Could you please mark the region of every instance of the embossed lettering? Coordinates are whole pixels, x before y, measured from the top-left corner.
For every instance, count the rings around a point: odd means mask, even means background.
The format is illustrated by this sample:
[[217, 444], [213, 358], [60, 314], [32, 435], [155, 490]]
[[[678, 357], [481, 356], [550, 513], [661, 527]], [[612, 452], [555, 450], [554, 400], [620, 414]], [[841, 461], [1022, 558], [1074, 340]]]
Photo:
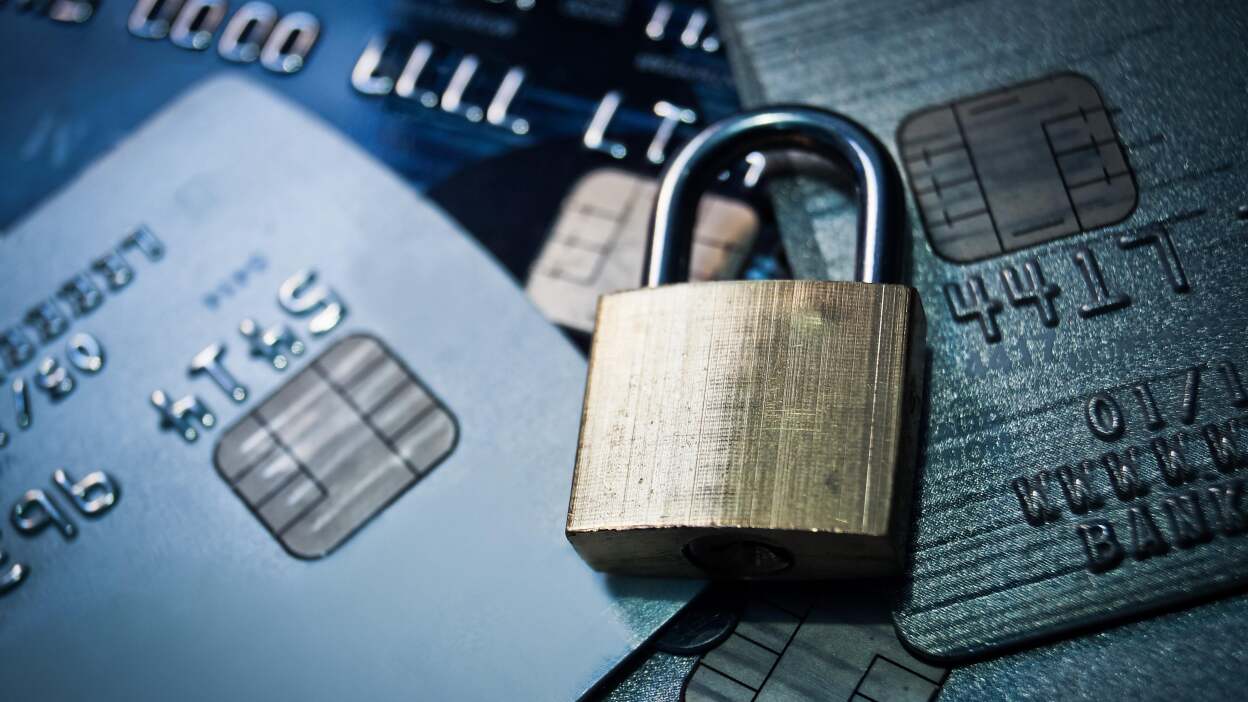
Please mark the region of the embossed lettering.
[[265, 43], [260, 55], [261, 64], [268, 70], [282, 74], [297, 73], [303, 66], [319, 35], [320, 25], [315, 16], [305, 12], [295, 12], [281, 18]]
[[147, 259], [154, 262], [162, 259], [165, 253], [165, 247], [147, 227], [141, 225], [132, 231], [121, 243], [122, 250], [131, 249], [141, 251]]
[[1239, 422], [1235, 420], [1229, 420], [1221, 424], [1213, 423], [1207, 425], [1203, 428], [1202, 433], [1208, 447], [1214, 466], [1223, 473], [1229, 473], [1234, 471], [1241, 465], [1243, 458], [1237, 445], [1237, 431]]
[[134, 271], [121, 255], [116, 252], [110, 252], [96, 260], [92, 265], [92, 269], [104, 279], [109, 289], [113, 291], [119, 290], [127, 286], [134, 278]]
[[61, 365], [57, 360], [51, 357], [46, 357], [39, 365], [36, 373], [37, 385], [54, 401], [60, 401], [75, 389], [75, 382], [73, 377], [66, 368]]
[[[25, 565], [19, 562], [15, 562], [6, 568], [0, 569], [0, 597], [14, 590], [23, 583], [28, 576], [29, 572], [29, 568]], [[4, 566], [8, 561], [8, 554], [2, 549], [0, 549], [0, 566]]]
[[275, 326], [262, 330], [252, 318], [246, 318], [239, 325], [240, 334], [249, 342], [251, 355], [265, 358], [278, 370], [284, 370], [289, 364], [290, 360], [289, 356], [299, 356], [305, 351], [305, 344], [286, 326]]
[[1108, 393], [1100, 392], [1089, 398], [1085, 404], [1084, 412], [1088, 427], [1096, 437], [1106, 441], [1113, 441], [1121, 437], [1125, 430], [1125, 422], [1122, 409], [1113, 396]]
[[138, 0], [130, 13], [127, 23], [127, 27], [132, 34], [138, 37], [148, 39], [161, 39], [167, 36], [171, 23], [181, 6], [181, 2], [166, 0]]
[[[414, 99], [427, 108], [435, 108], [439, 103], [441, 98], [436, 91], [420, 86], [436, 84], [437, 67], [432, 65], [435, 48], [431, 41], [421, 40], [413, 47], [405, 62], [397, 80], [393, 85], [394, 94], [405, 99]], [[379, 59], [384, 60], [388, 57], [383, 52]], [[431, 69], [426, 73], [426, 68]]]
[[69, 326], [69, 320], [64, 314], [54, 300], [50, 299], [41, 302], [29, 310], [25, 315], [24, 322], [31, 328], [35, 330], [41, 342], [45, 343], [61, 335]]
[[222, 359], [225, 353], [225, 347], [221, 344], [211, 344], [193, 356], [189, 365], [189, 373], [193, 376], [201, 374], [207, 375], [224, 392], [236, 403], [244, 402], [248, 395], [247, 389], [237, 381], [224, 365]]
[[186, 442], [195, 442], [199, 436], [199, 431], [192, 424], [192, 419], [205, 429], [209, 429], [215, 425], [216, 419], [209, 409], [193, 394], [172, 402], [161, 389], [152, 393], [150, 401], [160, 414], [162, 428], [176, 429]]
[[112, 508], [119, 496], [119, 491], [114, 481], [104, 471], [94, 471], [77, 482], [62, 469], [58, 469], [53, 474], [53, 482], [57, 485], [76, 508], [84, 515], [93, 517], [101, 514]]
[[1042, 525], [1046, 522], [1055, 520], [1060, 515], [1060, 509], [1049, 500], [1048, 471], [1039, 471], [1031, 478], [1024, 476], [1017, 477], [1011, 482], [1011, 486], [1020, 503], [1025, 519], [1033, 525], [1038, 526]]
[[1091, 472], [1086, 464], [1081, 464], [1077, 466], [1063, 465], [1056, 470], [1064, 494], [1072, 512], [1076, 514], [1083, 514], [1103, 504], [1103, 498], [1093, 484]]
[[378, 35], [371, 38], [355, 64], [351, 76], [352, 86], [359, 92], [366, 95], [387, 95], [394, 89], [395, 80], [391, 74], [394, 61], [399, 52], [398, 43], [394, 37], [386, 35]]
[[1123, 550], [1116, 537], [1113, 527], [1106, 519], [1094, 519], [1075, 524], [1075, 530], [1081, 539], [1087, 560], [1087, 568], [1091, 571], [1097, 573], [1108, 571], [1120, 563], [1123, 557]]
[[[52, 0], [50, 5], [45, 2], [47, 16], [54, 21], [70, 24], [80, 24], [86, 22], [94, 13], [99, 0]], [[19, 2], [19, 7], [23, 6]]]
[[977, 321], [987, 343], [995, 343], [1001, 340], [1001, 333], [995, 317], [1004, 309], [1001, 301], [990, 296], [980, 276], [972, 275], [962, 284], [949, 283], [944, 285], [944, 293], [952, 315], [955, 321], [962, 322]]
[[1213, 506], [1218, 527], [1225, 535], [1235, 535], [1243, 533], [1248, 529], [1248, 517], [1242, 509], [1241, 501], [1244, 485], [1244, 480], [1236, 478], [1218, 483], [1207, 487], [1207, 493]]
[[1171, 485], [1179, 485], [1195, 480], [1198, 472], [1188, 464], [1184, 450], [1184, 446], [1187, 440], [1187, 435], [1181, 432], [1169, 438], [1159, 436], [1151, 441], [1150, 446], [1157, 463], [1159, 471], [1166, 482]]
[[54, 524], [66, 540], [72, 540], [78, 534], [75, 526], [42, 490], [28, 490], [12, 508], [11, 521], [19, 532], [28, 535], [35, 534]]
[[609, 154], [616, 159], [623, 159], [628, 153], [627, 147], [622, 143], [607, 138], [607, 130], [622, 100], [621, 92], [612, 90], [605, 94], [598, 104], [592, 117], [583, 134], [582, 143], [587, 148]]
[[30, 360], [36, 352], [36, 348], [24, 331], [19, 326], [0, 331], [0, 355], [10, 369], [15, 369]]
[[1130, 304], [1130, 297], [1122, 293], [1110, 290], [1093, 251], [1085, 246], [1074, 251], [1072, 257], [1082, 276], [1091, 300], [1077, 309], [1081, 317], [1087, 318], [1126, 307]]
[[75, 316], [82, 317], [98, 307], [103, 302], [103, 295], [90, 278], [84, 274], [78, 274], [62, 285], [57, 295], [70, 307]]
[[278, 296], [280, 305], [288, 312], [298, 316], [313, 315], [308, 324], [308, 330], [314, 335], [323, 335], [335, 328], [346, 315], [346, 307], [335, 291], [323, 284], [317, 283], [317, 272], [313, 270], [303, 270], [290, 277], [280, 285]]
[[1107, 452], [1101, 457], [1101, 462], [1108, 476], [1115, 495], [1122, 501], [1128, 501], [1148, 493], [1147, 485], [1140, 479], [1137, 467], [1139, 449], [1133, 446], [1128, 448], [1121, 456], [1115, 452]]
[[490, 124], [507, 128], [516, 134], [527, 134], [530, 127], [528, 120], [523, 117], [508, 115], [511, 104], [523, 83], [526, 75], [524, 69], [518, 66], [514, 66], [509, 69], [500, 82], [486, 110], [486, 121]]
[[654, 114], [659, 117], [661, 121], [646, 151], [646, 157], [652, 163], [657, 165], [663, 163], [666, 157], [667, 146], [679, 124], [692, 124], [696, 122], [697, 116], [696, 112], [689, 108], [679, 106], [666, 101], [657, 101], [653, 108]]
[[1128, 507], [1128, 518], [1130, 526], [1132, 543], [1132, 556], [1139, 561], [1154, 555], [1161, 555], [1169, 551], [1169, 545], [1158, 529], [1147, 505], [1141, 504]]
[[24, 378], [18, 377], [13, 380], [10, 387], [10, 391], [13, 402], [15, 416], [18, 427], [24, 429], [30, 426], [32, 419], [32, 413], [28, 388]]
[[484, 110], [480, 105], [468, 102], [464, 98], [480, 65], [480, 61], [476, 55], [468, 54], [461, 57], [449, 79], [440, 100], [441, 109], [449, 113], [461, 115], [473, 122], [478, 122], [484, 117]]
[[1170, 526], [1174, 542], [1181, 548], [1187, 548], [1210, 540], [1212, 536], [1204, 517], [1196, 491], [1190, 491], [1185, 494], [1167, 496], [1163, 501], [1163, 510]]
[[169, 32], [170, 41], [175, 45], [190, 50], [204, 50], [209, 46], [212, 36], [224, 18], [227, 10], [227, 3], [223, 0], [187, 0], [173, 22]]
[[71, 337], [66, 344], [66, 352], [69, 362], [75, 367], [84, 372], [94, 374], [102, 370], [104, 363], [104, 352], [102, 347], [95, 337], [86, 333], [78, 333]]
[[1187, 372], [1185, 381], [1180, 420], [1184, 423], [1190, 425], [1195, 421], [1199, 405], [1201, 373], [1199, 367], [1191, 367]]
[[1248, 396], [1237, 370], [1233, 363], [1226, 361], [1222, 361], [1215, 364], [1221, 374], [1231, 405], [1238, 408], [1248, 407]]
[[1038, 260], [1033, 258], [1024, 262], [1021, 270], [1013, 266], [1007, 266], [1000, 271], [1007, 298], [1012, 306], [1035, 305], [1043, 324], [1048, 327], [1057, 326], [1058, 318], [1053, 300], [1060, 292], [1058, 286], [1046, 281]]
[[1146, 381], [1133, 385], [1132, 390], [1145, 422], [1145, 427], [1151, 431], [1156, 431], [1165, 427], [1166, 423], [1159, 411], [1150, 386]]
[[275, 9], [267, 3], [254, 0], [241, 6], [227, 23], [218, 42], [218, 54], [224, 59], [239, 63], [248, 63], [256, 60], [278, 17]]
[[1136, 249], [1145, 246], [1151, 246], [1156, 253], [1163, 278], [1175, 293], [1183, 294], [1190, 290], [1185, 272], [1172, 239], [1167, 229], [1161, 224], [1142, 232], [1130, 232], [1122, 234], [1118, 241], [1119, 247], [1125, 250]]

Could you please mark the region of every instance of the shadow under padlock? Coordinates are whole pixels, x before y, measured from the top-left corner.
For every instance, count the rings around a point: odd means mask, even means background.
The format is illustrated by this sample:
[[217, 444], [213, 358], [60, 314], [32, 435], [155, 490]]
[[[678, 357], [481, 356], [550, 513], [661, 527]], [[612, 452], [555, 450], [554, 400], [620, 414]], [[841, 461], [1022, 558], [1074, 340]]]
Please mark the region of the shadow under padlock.
[[[599, 301], [566, 533], [581, 557], [598, 570], [634, 575], [811, 579], [895, 574], [903, 565], [925, 357], [923, 312], [915, 289], [886, 281], [899, 280], [905, 218], [904, 197], [897, 169], [882, 145], [861, 126], [840, 114], [803, 107], [773, 107], [741, 114], [714, 124], [687, 144], [666, 167], [658, 191], [643, 288], [604, 296]], [[724, 165], [752, 150], [793, 147], [847, 162], [856, 176], [859, 213], [856, 281], [736, 281], [676, 283], [688, 274], [696, 196]]]

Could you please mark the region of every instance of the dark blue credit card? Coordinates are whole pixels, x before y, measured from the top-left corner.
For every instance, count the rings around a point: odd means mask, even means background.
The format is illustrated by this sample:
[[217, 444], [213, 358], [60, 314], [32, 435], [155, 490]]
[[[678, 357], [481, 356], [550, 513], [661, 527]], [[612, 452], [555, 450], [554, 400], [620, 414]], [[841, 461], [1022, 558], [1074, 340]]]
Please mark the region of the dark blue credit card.
[[[0, 77], [0, 169], [7, 187], [0, 189], [0, 232], [49, 195], [190, 84], [218, 71], [250, 76], [312, 110], [451, 211], [518, 278], [526, 278], [575, 180], [598, 168], [611, 167], [652, 179], [669, 153], [703, 125], [738, 108], [737, 96], [713, 17], [706, 4], [695, 0], [538, 2], [531, 0], [444, 0], [341, 3], [324, 0], [236, 3], [209, 0], [25, 0], [0, 6], [0, 54], [9, 68]], [[776, 253], [774, 239], [761, 239], [749, 253], [759, 252], [764, 269]], [[750, 190], [736, 178], [728, 187], [744, 198]]]

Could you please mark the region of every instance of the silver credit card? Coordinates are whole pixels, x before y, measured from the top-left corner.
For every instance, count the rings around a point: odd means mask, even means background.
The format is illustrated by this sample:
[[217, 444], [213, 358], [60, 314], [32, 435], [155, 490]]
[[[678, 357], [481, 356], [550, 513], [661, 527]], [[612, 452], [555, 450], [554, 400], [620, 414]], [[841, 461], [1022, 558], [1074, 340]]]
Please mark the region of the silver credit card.
[[315, 118], [233, 77], [205, 83], [177, 101], [0, 240], [0, 353], [6, 373], [0, 396], [0, 506], [12, 517], [0, 526], [0, 678], [12, 699], [569, 699], [581, 695], [697, 593], [698, 583], [611, 579], [585, 567], [563, 533], [585, 362], [459, 227]]

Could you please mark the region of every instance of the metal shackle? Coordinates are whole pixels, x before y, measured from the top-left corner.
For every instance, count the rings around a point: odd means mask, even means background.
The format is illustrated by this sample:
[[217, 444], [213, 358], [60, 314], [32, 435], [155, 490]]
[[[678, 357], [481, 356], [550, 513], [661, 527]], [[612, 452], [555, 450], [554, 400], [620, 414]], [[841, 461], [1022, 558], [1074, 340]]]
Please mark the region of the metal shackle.
[[708, 184], [725, 168], [753, 151], [780, 148], [808, 151], [834, 161], [849, 163], [856, 177], [859, 214], [857, 232], [858, 250], [854, 278], [858, 282], [879, 283], [898, 281], [900, 240], [905, 219], [904, 194], [896, 165], [884, 146], [863, 126], [840, 113], [804, 106], [772, 106], [735, 114], [709, 126], [679, 150], [665, 168], [660, 179], [646, 252], [643, 286], [652, 287], [687, 280], [693, 244], [693, 230], [698, 198]]

